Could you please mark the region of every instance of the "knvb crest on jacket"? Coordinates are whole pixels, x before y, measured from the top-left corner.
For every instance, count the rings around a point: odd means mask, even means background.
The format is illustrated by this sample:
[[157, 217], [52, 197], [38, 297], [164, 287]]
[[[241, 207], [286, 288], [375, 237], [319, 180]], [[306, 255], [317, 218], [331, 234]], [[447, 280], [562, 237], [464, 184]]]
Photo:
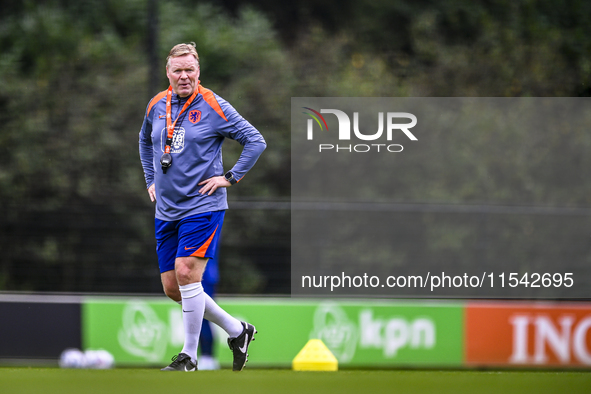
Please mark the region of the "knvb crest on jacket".
[[193, 110], [189, 112], [189, 118], [190, 122], [194, 124], [198, 123], [201, 119], [201, 111], [199, 110]]

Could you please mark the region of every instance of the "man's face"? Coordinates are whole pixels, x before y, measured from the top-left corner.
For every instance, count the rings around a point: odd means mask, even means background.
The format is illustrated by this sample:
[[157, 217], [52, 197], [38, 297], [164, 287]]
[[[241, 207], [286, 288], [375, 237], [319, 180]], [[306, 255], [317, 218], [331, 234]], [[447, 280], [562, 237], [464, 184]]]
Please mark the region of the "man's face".
[[181, 56], [170, 58], [169, 65], [167, 68], [167, 76], [174, 92], [181, 97], [185, 97], [189, 96], [194, 92], [200, 73], [195, 57], [190, 54]]

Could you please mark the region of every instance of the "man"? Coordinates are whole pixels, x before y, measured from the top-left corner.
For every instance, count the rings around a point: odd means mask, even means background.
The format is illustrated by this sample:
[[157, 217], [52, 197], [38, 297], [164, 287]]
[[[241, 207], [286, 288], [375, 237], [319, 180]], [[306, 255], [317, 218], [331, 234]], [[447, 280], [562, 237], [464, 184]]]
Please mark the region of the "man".
[[[200, 74], [199, 59], [194, 44], [178, 44], [172, 48], [167, 59], [166, 72], [171, 86], [153, 98], [148, 105], [139, 137], [140, 158], [144, 171], [149, 197], [156, 202], [155, 223], [158, 258], [164, 292], [170, 298], [182, 305], [185, 340], [183, 348], [164, 371], [192, 371], [197, 369], [197, 347], [203, 318], [221, 326], [229, 335], [228, 343], [233, 352], [233, 370], [241, 371], [247, 360], [247, 349], [256, 331], [254, 325], [239, 321], [220, 308], [203, 290], [201, 282], [208, 259], [213, 257], [218, 244], [225, 211], [227, 207], [226, 189], [239, 182], [255, 163], [266, 146], [262, 135], [226, 101], [201, 85], [198, 79]], [[243, 150], [235, 165], [225, 173], [223, 169], [221, 146], [225, 137], [236, 140], [243, 145]]]

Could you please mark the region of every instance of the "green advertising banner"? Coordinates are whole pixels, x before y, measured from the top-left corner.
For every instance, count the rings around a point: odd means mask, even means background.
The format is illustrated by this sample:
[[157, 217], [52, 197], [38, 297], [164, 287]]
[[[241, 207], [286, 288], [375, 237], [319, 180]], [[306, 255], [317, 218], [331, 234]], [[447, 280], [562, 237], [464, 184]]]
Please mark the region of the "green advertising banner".
[[[337, 358], [341, 367], [436, 366], [462, 366], [464, 353], [463, 304], [455, 303], [394, 302], [375, 300], [349, 302], [345, 301], [300, 301], [278, 298], [268, 299], [250, 298], [246, 299], [218, 298], [218, 303], [231, 314], [256, 326], [259, 333], [249, 349], [249, 366], [268, 366], [283, 367], [290, 366], [294, 358], [310, 338], [320, 338]], [[180, 306], [170, 301], [151, 298], [119, 299], [97, 299], [87, 299], [83, 305], [83, 344], [85, 348], [103, 348], [112, 353], [118, 365], [165, 365], [183, 346], [182, 314]], [[216, 329], [216, 356], [223, 366], [231, 366], [232, 356], [226, 344], [227, 335], [220, 329]]]

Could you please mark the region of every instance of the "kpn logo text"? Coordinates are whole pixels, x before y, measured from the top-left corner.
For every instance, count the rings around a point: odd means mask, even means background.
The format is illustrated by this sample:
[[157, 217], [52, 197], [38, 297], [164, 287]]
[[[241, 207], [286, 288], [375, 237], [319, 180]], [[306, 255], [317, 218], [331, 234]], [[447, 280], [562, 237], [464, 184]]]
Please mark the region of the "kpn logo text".
[[[375, 128], [369, 131], [368, 126], [361, 128], [359, 122], [359, 112], [353, 112], [353, 123], [345, 112], [337, 109], [320, 109], [320, 112], [308, 107], [302, 107], [311, 112], [302, 112], [310, 117], [307, 121], [307, 140], [314, 140], [314, 129], [316, 123], [321, 132], [330, 132], [325, 117], [321, 114], [331, 114], [335, 116], [338, 123], [338, 143], [319, 143], [319, 152], [348, 152], [352, 153], [381, 152], [399, 153], [405, 148], [400, 144], [394, 144], [390, 143], [396, 133], [402, 133], [413, 142], [418, 140], [410, 129], [417, 125], [417, 117], [411, 113], [401, 112], [377, 112], [377, 118], [378, 122], [377, 131], [373, 132]], [[352, 134], [359, 140], [368, 142], [355, 144], [347, 142], [352, 140]], [[385, 128], [385, 140], [383, 137]]]

